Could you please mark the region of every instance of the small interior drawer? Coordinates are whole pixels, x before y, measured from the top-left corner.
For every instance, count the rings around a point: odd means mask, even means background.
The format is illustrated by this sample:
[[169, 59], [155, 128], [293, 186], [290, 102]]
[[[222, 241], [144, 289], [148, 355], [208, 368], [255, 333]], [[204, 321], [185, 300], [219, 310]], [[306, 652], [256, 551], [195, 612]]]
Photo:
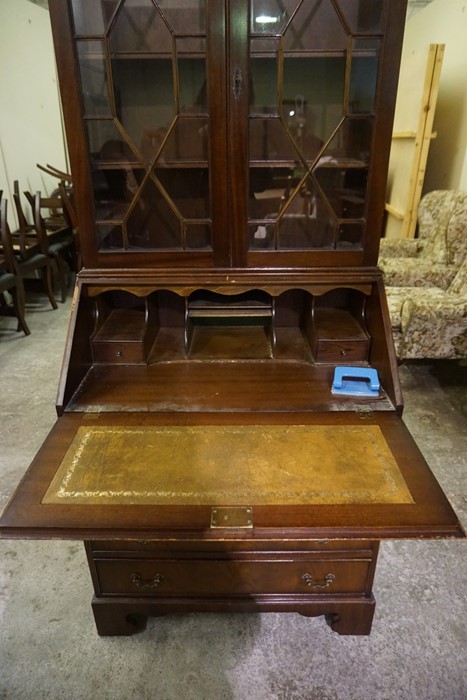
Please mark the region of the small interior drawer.
[[331, 362], [342, 363], [362, 361], [363, 362], [368, 361], [369, 347], [369, 340], [320, 340], [317, 341], [315, 361], [322, 362]]
[[144, 339], [146, 327], [145, 311], [137, 309], [115, 309], [109, 315], [92, 339], [92, 350], [94, 362], [99, 363], [123, 364], [145, 362], [145, 354]]
[[331, 362], [342, 363], [368, 361], [370, 345], [370, 337], [363, 325], [363, 317], [358, 320], [350, 313], [344, 309], [318, 308], [314, 312], [314, 324], [311, 343], [314, 356], [317, 362]]
[[142, 344], [140, 343], [119, 341], [109, 342], [99, 342], [95, 341], [92, 346], [94, 362], [99, 363], [121, 364], [142, 363], [145, 361]]

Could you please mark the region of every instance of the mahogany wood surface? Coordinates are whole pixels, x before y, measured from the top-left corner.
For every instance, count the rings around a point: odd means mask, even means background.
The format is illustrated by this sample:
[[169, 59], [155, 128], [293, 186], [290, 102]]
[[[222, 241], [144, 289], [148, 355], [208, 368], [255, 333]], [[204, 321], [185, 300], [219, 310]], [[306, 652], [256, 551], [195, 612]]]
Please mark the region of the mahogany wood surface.
[[[82, 235], [83, 266], [90, 269], [99, 267], [212, 269], [221, 266], [256, 268], [280, 267], [285, 268], [376, 265], [378, 255], [379, 241], [382, 230], [385, 188], [400, 55], [405, 17], [406, 0], [384, 2], [381, 31], [376, 31], [377, 36], [383, 36], [380, 64], [378, 68], [374, 126], [372, 138], [373, 154], [368, 177], [369, 207], [366, 213], [366, 235], [360, 250], [247, 250], [247, 197], [249, 71], [248, 41], [249, 3], [245, 0], [208, 1], [206, 6], [208, 59], [207, 70], [209, 88], [208, 105], [212, 127], [210, 131], [210, 167], [212, 171], [213, 235], [213, 250], [184, 252], [155, 250], [98, 251], [93, 212], [90, 158], [87, 150], [85, 126], [81, 118], [78, 69], [74, 47], [72, 17], [66, 2], [51, 0], [50, 7], [53, 32], [61, 90], [79, 224]], [[241, 76], [242, 88], [238, 96], [234, 95], [233, 82], [235, 74]]]
[[[174, 157], [170, 130], [187, 116], [180, 109], [180, 82], [174, 86], [174, 110], [159, 148], [149, 160], [128, 128], [111, 84], [103, 112], [87, 113], [89, 95], [82, 96], [79, 47], [89, 49], [88, 61], [102, 61], [96, 44], [113, 51], [101, 65], [132, 72], [141, 60], [152, 70], [168, 61], [170, 48], [153, 51], [126, 45], [123, 6], [116, 4], [109, 16], [99, 15], [99, 3], [83, 3], [86, 32], [74, 26], [72, 1], [49, 0], [71, 167], [82, 267], [78, 275], [57, 400], [59, 417], [0, 520], [0, 536], [84, 539], [95, 593], [92, 605], [99, 635], [131, 634], [141, 628], [148, 615], [193, 611], [228, 612], [295, 611], [307, 616], [324, 615], [339, 634], [369, 634], [376, 605], [371, 590], [381, 538], [464, 537], [461, 525], [401, 418], [402, 399], [382, 275], [376, 266], [383, 219], [385, 190], [406, 0], [383, 0], [369, 4], [331, 2], [312, 4], [317, 16], [310, 20], [306, 0], [294, 8], [303, 18], [303, 37], [313, 36], [314, 46], [307, 47], [285, 35], [287, 68], [278, 60], [274, 114], [267, 100], [253, 108], [253, 62], [283, 55], [250, 37], [252, 3], [245, 0], [205, 0], [206, 27], [193, 32], [191, 55], [205, 64], [205, 114], [189, 113], [184, 127], [210, 124], [186, 159]], [[212, 509], [230, 504], [189, 505], [41, 503], [80, 426], [120, 427], [181, 426], [378, 426], [414, 502], [400, 503], [248, 504], [253, 522], [247, 527], [213, 527]], [[284, 74], [306, 57], [312, 73], [320, 62], [337, 59], [342, 71], [342, 107], [339, 118], [316, 151], [302, 154], [302, 142], [285, 123]], [[335, 366], [376, 368], [382, 385], [378, 398], [335, 397], [330, 391]], [[351, 105], [353, 67], [368, 57], [375, 72], [368, 107]], [[188, 184], [207, 176], [210, 192], [201, 189], [194, 211], [212, 235], [187, 243], [191, 218], [177, 211], [192, 202]], [[106, 120], [120, 144], [117, 159], [101, 157], [101, 143], [93, 144], [89, 134]], [[131, 3], [134, 30], [149, 11], [153, 16], [148, 47], [159, 31], [161, 42], [168, 31], [155, 2], [143, 9]], [[131, 198], [114, 194], [105, 178], [119, 173], [133, 178]], [[285, 143], [270, 158], [266, 132], [282, 124]], [[267, 240], [270, 211], [276, 220], [272, 244]], [[257, 125], [263, 129], [262, 151], [254, 141]], [[158, 201], [166, 205], [175, 189], [172, 202], [158, 219]], [[327, 190], [326, 182], [340, 174], [340, 185]], [[177, 239], [166, 219], [180, 223]], [[167, 178], [169, 194], [159, 187], [159, 178]], [[318, 203], [325, 211], [318, 223]]]
[[143, 630], [148, 616], [158, 616], [166, 614], [200, 612], [225, 613], [297, 612], [308, 617], [324, 615], [332, 630], [342, 635], [366, 635], [370, 634], [375, 608], [375, 600], [372, 595], [368, 597], [361, 596], [330, 599], [324, 596], [319, 599], [294, 596], [287, 597], [265, 598], [260, 597], [225, 601], [221, 598], [208, 600], [187, 598], [173, 600], [169, 599], [153, 601], [122, 598], [93, 598], [92, 607], [98, 633], [102, 636], [129, 636]]
[[[335, 425], [379, 425], [414, 500], [413, 504], [377, 504], [258, 506], [252, 504], [254, 511], [253, 538], [304, 537], [312, 539], [333, 538], [411, 538], [445, 536], [452, 537], [463, 536], [463, 531], [451, 507], [406, 428], [398, 417], [391, 412], [360, 414], [353, 412], [328, 412], [322, 413], [201, 413], [136, 413], [98, 414], [68, 413], [60, 418], [38, 454], [14, 498], [1, 517], [1, 533], [3, 537], [61, 537], [77, 539], [111, 539], [168, 537], [176, 533], [187, 538], [216, 539], [215, 531], [210, 529], [211, 507], [204, 506], [94, 505], [46, 505], [41, 502], [78, 428], [82, 425], [142, 426], [159, 425]], [[239, 530], [239, 539], [248, 539], [249, 535]]]
[[[159, 541], [85, 543], [89, 565], [95, 589], [95, 595], [92, 606], [98, 631], [100, 635], [128, 635], [143, 629], [147, 617], [184, 612], [298, 612], [307, 616], [325, 615], [333, 630], [341, 634], [369, 634], [371, 627], [375, 602], [371, 591], [378, 554], [378, 542], [358, 541], [329, 541], [229, 542], [223, 541], [204, 543], [202, 549], [192, 542], [180, 540], [174, 543]], [[160, 560], [151, 559], [157, 551]]]

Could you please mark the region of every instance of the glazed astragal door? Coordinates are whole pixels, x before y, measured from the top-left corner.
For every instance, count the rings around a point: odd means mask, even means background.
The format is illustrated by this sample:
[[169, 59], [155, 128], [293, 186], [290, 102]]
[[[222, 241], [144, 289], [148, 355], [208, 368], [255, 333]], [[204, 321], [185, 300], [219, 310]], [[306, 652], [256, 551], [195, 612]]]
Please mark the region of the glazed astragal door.
[[[81, 128], [70, 127], [69, 142], [83, 242], [83, 256], [87, 267], [128, 266], [152, 266], [227, 267], [347, 265], [375, 264], [384, 202], [385, 178], [397, 76], [386, 68], [400, 48], [400, 32], [392, 36], [404, 13], [405, 1], [362, 0], [70, 0], [70, 13], [53, 0], [54, 33], [59, 55], [70, 54], [63, 29], [71, 33], [78, 87], [64, 101], [67, 125], [76, 124], [76, 111], [82, 113]], [[66, 66], [58, 65], [63, 93], [70, 74]]]
[[255, 0], [250, 15], [250, 51], [251, 77], [249, 101], [249, 250], [263, 248], [277, 250], [359, 249], [363, 246], [367, 199], [368, 172], [375, 115], [375, 99], [381, 40], [382, 2], [372, 2], [370, 18], [362, 8], [369, 3], [283, 0]]
[[213, 172], [210, 166], [213, 134], [225, 129], [216, 114], [212, 119], [209, 104], [209, 90], [216, 81], [216, 71], [224, 69], [222, 58], [211, 71], [207, 53], [210, 40], [209, 20], [206, 0], [182, 0], [176, 3], [166, 0], [71, 0], [71, 18], [80, 87], [84, 137], [88, 159], [89, 182], [94, 207], [93, 218], [98, 253], [104, 261], [105, 254], [153, 252], [188, 255], [193, 260], [197, 254], [213, 255], [213, 202], [216, 198], [213, 186]]

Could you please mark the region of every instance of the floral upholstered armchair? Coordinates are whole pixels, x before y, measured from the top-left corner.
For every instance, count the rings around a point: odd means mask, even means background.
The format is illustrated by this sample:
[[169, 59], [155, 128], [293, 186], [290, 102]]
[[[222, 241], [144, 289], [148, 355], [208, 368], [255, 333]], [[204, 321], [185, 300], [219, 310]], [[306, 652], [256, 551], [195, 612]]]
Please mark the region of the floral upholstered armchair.
[[381, 239], [379, 264], [385, 274], [385, 284], [390, 287], [434, 287], [447, 290], [467, 254], [467, 192], [456, 190], [437, 190], [427, 194], [421, 200], [418, 215], [418, 237], [414, 239]]
[[467, 358], [467, 255], [447, 290], [440, 287], [386, 287], [387, 295], [393, 335], [397, 356], [400, 360], [429, 358], [434, 359], [458, 359]]

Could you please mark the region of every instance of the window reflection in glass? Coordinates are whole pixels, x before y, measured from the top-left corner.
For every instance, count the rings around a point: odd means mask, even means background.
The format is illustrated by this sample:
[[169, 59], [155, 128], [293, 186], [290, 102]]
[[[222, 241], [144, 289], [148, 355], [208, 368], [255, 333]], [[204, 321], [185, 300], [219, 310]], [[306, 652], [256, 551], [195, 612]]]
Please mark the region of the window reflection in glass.
[[96, 40], [88, 41], [77, 41], [77, 47], [80, 77], [82, 87], [81, 91], [85, 116], [111, 116], [111, 112], [105, 60], [104, 43]]
[[352, 41], [352, 55], [349, 94], [349, 112], [356, 114], [359, 113], [372, 113], [374, 110], [376, 91], [379, 60], [380, 41], [376, 39], [356, 39]]
[[102, 36], [108, 27], [110, 22], [119, 3], [119, 0], [106, 0], [102, 3], [95, 0], [72, 0], [72, 7], [74, 26], [76, 36], [87, 36], [91, 37], [98, 36]]

